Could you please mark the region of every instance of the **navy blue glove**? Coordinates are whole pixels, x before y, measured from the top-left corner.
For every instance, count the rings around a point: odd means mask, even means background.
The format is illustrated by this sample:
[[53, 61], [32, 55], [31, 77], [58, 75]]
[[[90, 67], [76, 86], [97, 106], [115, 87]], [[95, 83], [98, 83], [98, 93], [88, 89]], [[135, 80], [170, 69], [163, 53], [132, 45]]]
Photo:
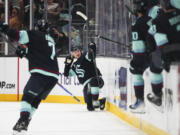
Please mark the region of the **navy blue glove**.
[[3, 24], [3, 22], [0, 22], [0, 32], [5, 33], [3, 34], [7, 34], [8, 30], [9, 30], [9, 26], [7, 24]]
[[19, 45], [16, 50], [17, 57], [18, 55], [21, 59], [22, 58], [27, 55], [28, 51], [28, 49], [26, 45]]

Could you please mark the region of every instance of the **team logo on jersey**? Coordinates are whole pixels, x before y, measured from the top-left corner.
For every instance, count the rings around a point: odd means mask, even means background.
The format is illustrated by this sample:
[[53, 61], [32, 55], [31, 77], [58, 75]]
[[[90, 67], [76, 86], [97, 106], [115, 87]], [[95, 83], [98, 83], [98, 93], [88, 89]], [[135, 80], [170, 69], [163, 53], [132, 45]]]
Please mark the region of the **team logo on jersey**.
[[78, 77], [83, 78], [85, 73], [85, 70], [81, 69], [80, 66], [81, 65], [76, 65], [76, 69], [75, 69], [78, 76]]

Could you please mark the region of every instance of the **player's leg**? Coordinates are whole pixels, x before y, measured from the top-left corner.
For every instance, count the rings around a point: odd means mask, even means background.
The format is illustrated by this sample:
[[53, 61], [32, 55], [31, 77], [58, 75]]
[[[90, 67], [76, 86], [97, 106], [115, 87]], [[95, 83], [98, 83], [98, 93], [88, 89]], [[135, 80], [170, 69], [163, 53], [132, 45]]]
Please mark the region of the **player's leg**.
[[[99, 100], [100, 104], [100, 110], [104, 110], [106, 101], [106, 98], [104, 97]], [[100, 90], [104, 85], [104, 81], [102, 77], [98, 77], [98, 82]]]
[[18, 121], [13, 128], [14, 131], [18, 131], [19, 132], [23, 131], [27, 131], [28, 126], [33, 114], [38, 107], [41, 101], [41, 99], [45, 99], [50, 92], [51, 90], [55, 85], [57, 81], [58, 80], [52, 77], [45, 76], [38, 74], [33, 74], [30, 78], [26, 85], [24, 89], [24, 91], [21, 104], [20, 117]]
[[100, 103], [98, 99], [99, 97], [99, 80], [98, 79], [100, 78], [94, 77], [94, 79], [93, 77], [89, 83], [90, 83], [90, 90], [92, 97], [92, 104], [94, 108], [99, 108], [100, 107]]
[[145, 112], [144, 107], [145, 106], [144, 101], [144, 80], [142, 76], [144, 71], [147, 67], [148, 63], [147, 65], [146, 59], [142, 59], [142, 57], [138, 57], [138, 56], [134, 58], [133, 59], [130, 64], [131, 64], [130, 70], [132, 74], [133, 80], [133, 85], [136, 99], [135, 103], [132, 104], [128, 107], [130, 108], [132, 112], [136, 112], [143, 113]]
[[147, 99], [152, 103], [155, 105], [160, 107], [162, 104], [162, 98], [163, 94], [162, 90], [163, 86], [163, 79], [161, 71], [162, 73], [162, 69], [156, 67], [152, 65], [150, 66], [151, 74], [151, 80], [152, 92], [154, 93], [150, 93], [147, 95]]
[[84, 86], [83, 90], [84, 100], [87, 105], [87, 109], [90, 111], [93, 111], [94, 109], [94, 108], [92, 104], [92, 96], [89, 90], [89, 86], [88, 85], [90, 84], [88, 84]]
[[24, 91], [21, 103], [20, 116], [19, 120], [17, 122], [13, 128], [13, 131], [16, 132], [20, 132], [27, 131], [28, 126], [31, 119], [32, 108], [31, 104], [33, 101], [35, 97], [34, 92], [30, 91], [32, 88], [33, 85], [33, 89], [37, 84], [36, 78], [32, 75], [28, 81], [24, 89]]
[[53, 77], [44, 76], [43, 75], [42, 80], [39, 81], [40, 86], [39, 88], [40, 90], [38, 96], [36, 96], [31, 104], [32, 108], [30, 116], [32, 119], [32, 117], [34, 113], [38, 108], [40, 104], [42, 99], [44, 100], [49, 94], [56, 84], [57, 83], [57, 79], [53, 78]]

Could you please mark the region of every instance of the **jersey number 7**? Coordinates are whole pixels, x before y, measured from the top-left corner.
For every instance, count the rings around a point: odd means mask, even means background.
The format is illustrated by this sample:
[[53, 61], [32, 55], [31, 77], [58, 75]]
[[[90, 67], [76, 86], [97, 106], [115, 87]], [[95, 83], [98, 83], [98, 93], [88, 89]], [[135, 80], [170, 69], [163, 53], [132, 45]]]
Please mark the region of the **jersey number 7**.
[[55, 43], [53, 39], [48, 35], [45, 36], [45, 37], [48, 42], [48, 46], [52, 48], [52, 53], [50, 57], [53, 61], [54, 60], [55, 54]]

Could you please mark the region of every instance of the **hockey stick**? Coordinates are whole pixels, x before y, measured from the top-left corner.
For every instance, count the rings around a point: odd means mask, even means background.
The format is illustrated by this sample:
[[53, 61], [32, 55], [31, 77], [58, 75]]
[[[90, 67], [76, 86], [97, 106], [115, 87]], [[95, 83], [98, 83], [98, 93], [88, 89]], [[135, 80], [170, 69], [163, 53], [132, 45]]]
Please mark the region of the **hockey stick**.
[[[112, 42], [120, 45], [124, 47], [124, 48], [128, 48], [129, 50], [131, 47], [131, 46], [117, 41], [112, 40], [108, 38], [98, 35], [97, 34], [97, 38], [99, 38]], [[77, 11], [76, 14], [83, 18], [88, 24], [88, 19], [86, 15], [80, 11]], [[131, 11], [132, 14], [133, 12], [128, 8], [130, 7], [126, 7], [130, 10], [128, 11]], [[127, 5], [126, 4], [126, 6], [127, 6]]]
[[116, 41], [113, 40], [106, 37], [105, 37], [98, 35], [97, 34], [97, 38], [103, 39], [107, 41], [115, 43], [122, 46], [122, 47], [126, 48], [131, 49], [131, 46], [124, 43], [123, 43]]
[[129, 12], [130, 13], [135, 16], [137, 16], [136, 13], [133, 12], [131, 8], [127, 5], [125, 5], [126, 8]]
[[[95, 54], [93, 54], [97, 52], [95, 52], [91, 49], [90, 48], [90, 52], [91, 52], [93, 56], [93, 60], [94, 68], [95, 70], [98, 83], [99, 86], [99, 80], [98, 75], [96, 62], [95, 58]], [[77, 11], [76, 14], [82, 17], [86, 22], [86, 23], [90, 23], [88, 21], [88, 17], [83, 13], [81, 11]], [[90, 90], [88, 87], [88, 92]], [[88, 86], [89, 88], [89, 83]]]
[[87, 16], [83, 13], [81, 11], [77, 11], [76, 14], [80, 16], [86, 21], [88, 20]]
[[61, 84], [58, 82], [57, 83], [58, 87], [59, 86], [66, 92], [70, 95], [77, 101], [80, 103], [81, 103], [81, 101], [69, 91]]

